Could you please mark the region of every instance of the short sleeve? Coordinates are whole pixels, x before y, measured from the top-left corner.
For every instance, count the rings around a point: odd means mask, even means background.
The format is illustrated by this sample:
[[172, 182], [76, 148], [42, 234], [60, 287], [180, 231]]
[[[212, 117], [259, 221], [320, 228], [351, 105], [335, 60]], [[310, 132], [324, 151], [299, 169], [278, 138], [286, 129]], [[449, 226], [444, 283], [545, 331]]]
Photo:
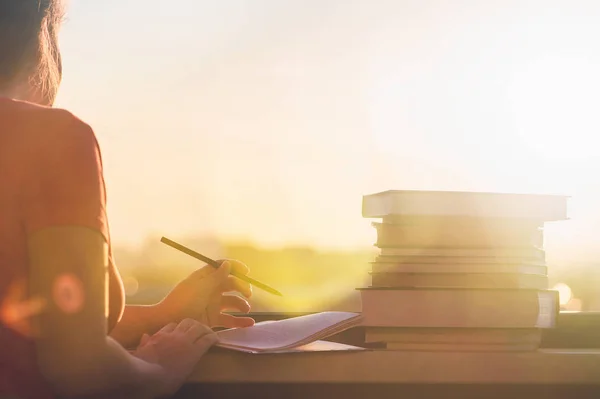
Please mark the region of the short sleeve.
[[31, 161], [22, 183], [23, 193], [22, 201], [24, 226], [27, 234], [48, 227], [69, 225], [87, 227], [99, 231], [108, 242], [108, 230], [106, 214], [106, 198], [100, 150], [94, 133], [90, 126], [69, 114], [65, 121], [64, 114], [61, 122], [48, 127], [43, 138], [33, 145], [30, 155]]

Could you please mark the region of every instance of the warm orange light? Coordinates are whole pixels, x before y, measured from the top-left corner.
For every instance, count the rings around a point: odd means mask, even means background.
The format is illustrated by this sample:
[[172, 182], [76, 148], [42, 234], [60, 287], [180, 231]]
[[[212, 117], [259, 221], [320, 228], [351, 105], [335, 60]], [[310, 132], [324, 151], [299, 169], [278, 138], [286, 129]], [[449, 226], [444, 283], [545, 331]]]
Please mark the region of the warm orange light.
[[565, 305], [569, 303], [569, 302], [572, 298], [573, 297], [571, 288], [567, 285], [563, 283], [558, 283], [551, 289], [558, 291], [559, 295], [559, 301], [560, 305]]
[[21, 334], [30, 337], [34, 336], [35, 332], [31, 323], [31, 318], [36, 315], [42, 312], [46, 305], [46, 301], [42, 297], [31, 298], [27, 299], [26, 280], [21, 278], [20, 280], [14, 280], [8, 289], [5, 297], [0, 305], [0, 321], [8, 327]]
[[52, 294], [55, 303], [59, 309], [66, 313], [77, 313], [82, 309], [85, 296], [82, 281], [72, 274], [61, 274], [54, 282]]

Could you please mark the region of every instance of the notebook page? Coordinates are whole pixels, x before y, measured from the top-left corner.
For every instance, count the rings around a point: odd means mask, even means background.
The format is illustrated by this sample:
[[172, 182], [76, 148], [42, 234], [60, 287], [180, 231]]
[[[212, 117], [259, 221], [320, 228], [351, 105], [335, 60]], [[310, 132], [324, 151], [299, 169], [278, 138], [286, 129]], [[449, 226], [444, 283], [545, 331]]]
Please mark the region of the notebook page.
[[280, 350], [271, 351], [268, 353], [287, 353], [310, 352], [319, 352], [342, 351], [364, 351], [364, 348], [345, 344], [320, 340], [318, 340], [310, 343], [293, 348]]
[[257, 350], [272, 350], [295, 346], [304, 342], [309, 338], [317, 336], [324, 331], [335, 331], [332, 327], [340, 324], [344, 325], [344, 322], [358, 317], [356, 313], [340, 312], [323, 312], [321, 313], [286, 319], [275, 322], [264, 323], [258, 323], [251, 327], [226, 330], [218, 332], [219, 340], [217, 346], [249, 348]]
[[355, 351], [364, 351], [369, 350], [364, 348], [350, 345], [326, 341], [318, 340], [307, 344], [285, 349], [263, 350], [261, 351], [248, 348], [229, 347], [226, 349], [233, 349], [240, 352], [255, 354], [280, 354], [299, 353], [322, 352], [337, 352], [344, 351], [348, 352]]

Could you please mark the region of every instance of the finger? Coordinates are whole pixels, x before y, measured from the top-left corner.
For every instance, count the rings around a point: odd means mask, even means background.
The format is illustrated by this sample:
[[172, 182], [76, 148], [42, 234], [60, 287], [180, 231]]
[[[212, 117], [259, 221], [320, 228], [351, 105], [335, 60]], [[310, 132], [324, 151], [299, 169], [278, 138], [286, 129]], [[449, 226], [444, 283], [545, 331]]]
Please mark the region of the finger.
[[[249, 273], [249, 269], [246, 264], [242, 262], [237, 260], [227, 259], [223, 259], [215, 261], [221, 265], [223, 265], [226, 261], [230, 266], [230, 274], [237, 274], [246, 275]], [[198, 278], [202, 278], [213, 273], [217, 268], [208, 265], [204, 267], [193, 272], [191, 276]]]
[[197, 356], [201, 356], [213, 345], [218, 342], [218, 335], [213, 332], [204, 335], [197, 340], [193, 345], [194, 351]]
[[180, 332], [185, 332], [195, 325], [199, 323], [198, 322], [190, 318], [185, 318], [187, 319], [182, 320], [177, 326], [176, 330]]
[[220, 314], [216, 323], [212, 326], [215, 327], [238, 328], [249, 327], [255, 325], [255, 320], [250, 317], [236, 317], [232, 315], [228, 314]]
[[252, 289], [251, 284], [240, 279], [234, 276], [228, 276], [227, 281], [221, 286], [222, 292], [239, 292], [247, 298], [251, 297], [252, 293]]
[[141, 338], [139, 347], [140, 346], [143, 346], [147, 344], [150, 339], [150, 335], [149, 335], [146, 333], [144, 333]]
[[251, 308], [250, 304], [244, 299], [238, 296], [232, 295], [223, 295], [221, 299], [220, 306], [220, 310], [224, 311], [225, 310], [234, 310], [239, 311], [243, 313], [248, 313]]
[[249, 269], [247, 265], [242, 262], [238, 260], [232, 259], [220, 259], [215, 261], [220, 264], [222, 264], [228, 261], [231, 267], [231, 273], [237, 273], [241, 274], [246, 275], [249, 273]]
[[162, 328], [158, 331], [160, 332], [165, 333], [173, 332], [177, 326], [177, 324], [173, 322], [166, 325]]
[[[198, 279], [204, 278], [209, 275], [213, 274], [217, 270], [218, 270], [222, 264], [229, 261], [225, 259], [221, 259], [216, 261], [220, 265], [219, 267], [215, 267], [211, 265], [206, 265], [203, 267], [194, 271], [194, 272], [190, 274], [189, 278]], [[241, 266], [237, 264], [236, 268], [242, 271], [245, 269]], [[239, 261], [233, 261], [239, 263]], [[241, 264], [244, 266], [246, 265]], [[231, 267], [231, 261], [230, 264]]]
[[195, 342], [196, 341], [203, 336], [207, 334], [213, 333], [212, 329], [206, 325], [198, 322], [188, 330], [186, 332], [186, 336], [191, 342]]
[[230, 262], [226, 261], [221, 264], [219, 268], [216, 269], [211, 273], [202, 277], [203, 283], [207, 284], [208, 287], [216, 289], [218, 287], [222, 285], [226, 282], [231, 270]]
[[247, 265], [240, 261], [239, 260], [227, 259], [231, 266], [231, 272], [232, 274], [236, 273], [239, 274], [246, 275], [249, 273], [249, 269]]

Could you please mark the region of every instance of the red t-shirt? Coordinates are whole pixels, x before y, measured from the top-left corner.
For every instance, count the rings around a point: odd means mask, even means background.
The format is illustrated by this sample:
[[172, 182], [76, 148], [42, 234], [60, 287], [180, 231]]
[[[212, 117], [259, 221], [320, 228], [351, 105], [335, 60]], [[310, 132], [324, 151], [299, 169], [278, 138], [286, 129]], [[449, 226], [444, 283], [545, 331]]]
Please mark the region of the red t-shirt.
[[[15, 283], [26, 280], [28, 275], [27, 236], [37, 230], [50, 226], [71, 225], [89, 227], [102, 233], [110, 246], [110, 240], [105, 208], [105, 187], [103, 177], [101, 155], [95, 135], [90, 127], [67, 111], [0, 97], [0, 307]], [[4, 323], [0, 316], [0, 396], [11, 395], [20, 398], [40, 398], [53, 397], [52, 391], [38, 370], [33, 340], [19, 330]], [[124, 301], [122, 282], [110, 256], [109, 301], [110, 305], [109, 328], [113, 328], [122, 314]]]

